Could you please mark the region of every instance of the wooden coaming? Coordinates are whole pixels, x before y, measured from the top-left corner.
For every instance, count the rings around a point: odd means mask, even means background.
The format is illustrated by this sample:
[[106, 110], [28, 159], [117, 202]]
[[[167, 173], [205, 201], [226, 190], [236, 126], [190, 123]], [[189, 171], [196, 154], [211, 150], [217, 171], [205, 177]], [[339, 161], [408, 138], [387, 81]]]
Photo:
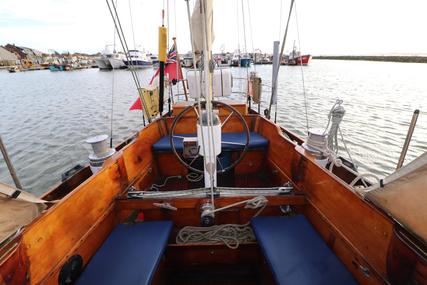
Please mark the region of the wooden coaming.
[[383, 284], [385, 279], [368, 263], [363, 255], [348, 241], [340, 233], [333, 225], [329, 223], [323, 215], [311, 204], [307, 204], [304, 208], [303, 213], [313, 226], [326, 242], [329, 246], [346, 266], [360, 284]]
[[343, 183], [336, 179], [331, 179], [331, 174], [319, 166], [312, 158], [304, 156], [300, 158], [306, 161], [300, 170], [303, 174], [304, 179], [297, 182], [306, 194], [309, 201], [323, 214], [330, 224], [334, 225], [344, 238], [350, 242], [382, 276], [386, 276], [386, 268], [387, 252], [393, 227], [391, 221], [351, 191], [351, 189]]
[[[22, 243], [19, 242], [15, 243], [13, 248], [9, 249], [8, 253], [4, 257], [0, 262], [0, 285], [7, 284], [26, 284], [27, 280], [27, 268], [26, 263], [25, 254], [23, 250]], [[3, 251], [1, 257], [4, 253]]]
[[43, 284], [55, 285], [58, 284], [58, 280], [61, 269], [68, 259], [70, 257], [74, 255], [80, 255], [82, 258], [85, 266], [107, 238], [111, 232], [117, 224], [117, 216], [114, 211], [115, 207], [112, 204], [109, 209], [102, 215], [80, 239], [74, 246], [59, 262], [46, 276], [40, 283]]
[[355, 252], [355, 255], [364, 256], [365, 260], [384, 278], [386, 278], [386, 267], [387, 253], [393, 227], [391, 221], [377, 210], [359, 197], [342, 181], [316, 163], [311, 155], [305, 152], [303, 148], [281, 134], [281, 130], [275, 125], [262, 118], [259, 130], [262, 135], [269, 139], [268, 159], [270, 164], [277, 168], [282, 177], [290, 177], [295, 184], [296, 188], [306, 193], [309, 204], [313, 205], [329, 224], [335, 228], [338, 237], [348, 242]]
[[123, 157], [124, 163], [126, 167], [127, 177], [128, 181], [132, 182], [136, 180], [141, 173], [141, 171], [153, 165], [154, 158], [151, 150], [151, 146], [160, 139], [163, 135], [162, 133], [164, 130], [161, 125], [161, 122], [157, 121], [147, 126], [144, 130], [140, 132], [138, 138], [132, 143], [123, 148]]
[[23, 234], [22, 241], [24, 245], [29, 267], [29, 277], [32, 284], [37, 284], [44, 280], [51, 272], [53, 268], [57, 268], [64, 259], [75, 247], [97, 221], [101, 218], [114, 202], [114, 197], [122, 192], [122, 183], [118, 163], [116, 162], [105, 168], [96, 176], [93, 176], [57, 204], [51, 208], [43, 215], [29, 226]]

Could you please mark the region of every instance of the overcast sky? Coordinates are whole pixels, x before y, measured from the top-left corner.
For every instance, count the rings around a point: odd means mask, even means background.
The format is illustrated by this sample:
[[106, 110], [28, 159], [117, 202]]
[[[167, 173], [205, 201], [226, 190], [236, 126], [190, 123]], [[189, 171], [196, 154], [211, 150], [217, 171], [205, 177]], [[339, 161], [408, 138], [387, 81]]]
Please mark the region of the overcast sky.
[[[425, 29], [427, 28], [427, 0], [296, 0], [296, 9], [292, 13], [286, 50], [290, 50], [295, 40], [298, 45], [296, 18], [297, 11], [300, 40], [302, 52], [316, 55], [349, 54], [361, 55], [384, 54], [427, 54], [427, 38]], [[95, 53], [102, 50], [106, 44], [113, 44], [113, 24], [105, 0], [28, 0], [12, 1], [0, 0], [0, 46], [9, 43], [31, 47], [47, 52], [48, 50]], [[243, 22], [241, 0], [214, 0], [214, 26], [215, 34], [214, 51], [234, 51], [239, 46], [244, 49], [244, 26], [246, 33], [246, 45], [248, 52], [258, 48], [264, 52], [271, 52], [274, 40], [282, 38], [291, 0], [243, 0], [244, 8], [245, 26]], [[136, 46], [157, 53], [157, 28], [161, 23], [161, 10], [163, 5], [167, 6], [167, 0], [118, 0], [118, 10], [129, 45], [133, 47], [129, 2], [132, 9]], [[182, 0], [169, 0], [169, 25], [170, 37], [176, 35], [180, 54], [190, 50], [189, 33], [186, 8], [186, 2]], [[190, 0], [191, 8], [195, 0]]]

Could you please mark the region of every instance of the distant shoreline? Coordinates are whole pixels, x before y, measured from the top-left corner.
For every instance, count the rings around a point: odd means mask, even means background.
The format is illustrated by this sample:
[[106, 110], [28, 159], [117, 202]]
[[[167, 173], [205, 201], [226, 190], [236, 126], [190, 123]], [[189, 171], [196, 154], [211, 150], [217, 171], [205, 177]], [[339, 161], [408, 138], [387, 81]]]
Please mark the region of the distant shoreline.
[[370, 61], [394, 62], [413, 63], [427, 63], [427, 56], [313, 56], [313, 59], [317, 59], [338, 60], [349, 60]]

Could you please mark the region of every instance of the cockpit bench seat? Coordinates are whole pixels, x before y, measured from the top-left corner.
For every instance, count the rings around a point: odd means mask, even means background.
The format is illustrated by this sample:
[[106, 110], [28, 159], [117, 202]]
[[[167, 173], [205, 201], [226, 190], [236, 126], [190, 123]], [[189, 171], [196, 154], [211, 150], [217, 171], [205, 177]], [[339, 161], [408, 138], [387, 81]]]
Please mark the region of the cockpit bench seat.
[[77, 281], [75, 285], [92, 284], [114, 285], [125, 284], [132, 284], [137, 285], [146, 284], [150, 284], [166, 247], [167, 243], [172, 227], [172, 221], [154, 221], [152, 222], [145, 222], [128, 225], [122, 224], [117, 226], [92, 258]]
[[[230, 151], [243, 150], [244, 146], [246, 142], [246, 133], [242, 132], [235, 132], [231, 133], [222, 133], [222, 151]], [[250, 132], [249, 149], [264, 149], [268, 147], [268, 139], [267, 139], [258, 133], [254, 132]], [[152, 148], [154, 152], [171, 152], [172, 148], [169, 136], [164, 136], [154, 144], [153, 144]], [[198, 134], [175, 134], [174, 141], [175, 147], [178, 152], [183, 150], [183, 137], [196, 137]]]
[[357, 284], [350, 273], [310, 224], [302, 214], [290, 217], [257, 217], [253, 218], [251, 223], [255, 234], [259, 244], [278, 284], [298, 284], [302, 285], [307, 284], [313, 285], [326, 284], [330, 285], [337, 284]]

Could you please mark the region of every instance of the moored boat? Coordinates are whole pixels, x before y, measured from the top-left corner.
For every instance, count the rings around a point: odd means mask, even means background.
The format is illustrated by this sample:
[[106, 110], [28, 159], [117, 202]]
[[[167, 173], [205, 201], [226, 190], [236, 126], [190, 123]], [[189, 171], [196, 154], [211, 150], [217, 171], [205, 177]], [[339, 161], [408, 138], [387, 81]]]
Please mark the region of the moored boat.
[[14, 73], [22, 71], [21, 70], [21, 68], [17, 66], [13, 66], [9, 68], [8, 67], [8, 71], [11, 73]]
[[294, 46], [292, 52], [288, 55], [286, 56], [282, 62], [282, 64], [287, 65], [295, 66], [296, 65], [308, 65], [310, 60], [311, 60], [312, 56], [308, 54], [304, 55], [301, 55], [301, 52], [297, 50], [297, 49], [294, 42]]
[[238, 53], [234, 53], [232, 58], [231, 61], [230, 66], [235, 67], [241, 66], [240, 65], [240, 55]]
[[100, 57], [95, 60], [96, 64], [100, 70], [110, 70], [113, 68], [109, 60], [111, 58], [113, 58], [114, 53], [111, 49], [110, 45], [106, 45], [104, 50], [102, 52]]
[[57, 71], [65, 71], [65, 65], [59, 64], [53, 64], [49, 65], [49, 70], [54, 72]]
[[114, 53], [108, 58], [109, 64], [110, 64], [112, 69], [122, 69], [127, 67], [125, 63], [125, 60], [126, 58], [124, 54], [119, 52], [120, 53]]
[[246, 54], [240, 57], [240, 67], [250, 67], [251, 63], [251, 59], [249, 55], [247, 54]]
[[138, 50], [129, 50], [129, 55], [128, 53], [129, 60], [124, 61], [127, 67], [139, 68], [143, 68], [150, 67], [154, 64], [151, 58], [147, 56], [147, 54], [142, 52]]

